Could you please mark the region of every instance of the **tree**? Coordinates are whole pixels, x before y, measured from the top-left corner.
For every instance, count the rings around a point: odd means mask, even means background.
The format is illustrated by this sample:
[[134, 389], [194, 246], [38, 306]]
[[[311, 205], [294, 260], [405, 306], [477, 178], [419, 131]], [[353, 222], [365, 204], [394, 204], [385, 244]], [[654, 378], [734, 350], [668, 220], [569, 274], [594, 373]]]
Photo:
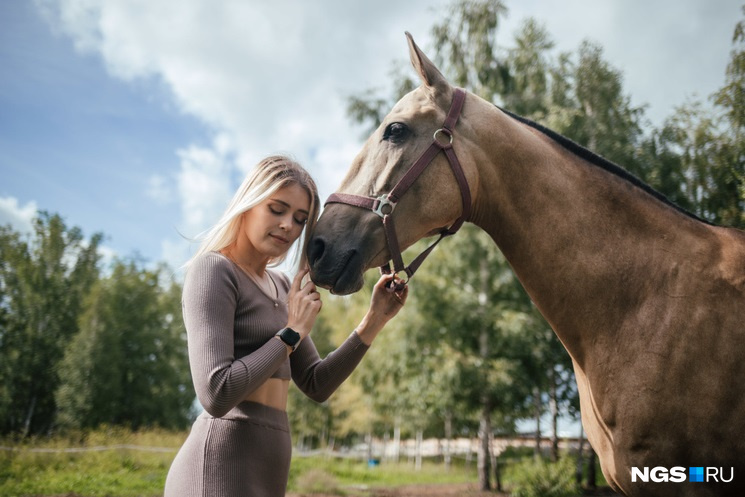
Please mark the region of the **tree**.
[[559, 73], [554, 70], [549, 51], [554, 48], [554, 43], [544, 28], [535, 19], [527, 19], [515, 38], [515, 47], [509, 50], [506, 62], [509, 71], [506, 85], [500, 96], [504, 107], [515, 113], [537, 121], [544, 120], [551, 106], [562, 106], [568, 88], [560, 87]]
[[709, 108], [699, 101], [690, 101], [676, 108], [675, 113], [664, 121], [662, 128], [653, 131], [641, 146], [645, 166], [639, 173], [642, 178], [680, 206], [710, 222], [745, 229], [745, 143], [742, 138], [745, 130], [745, 38], [745, 21], [740, 20], [735, 27], [732, 40], [733, 46], [726, 72], [724, 86], [710, 97], [715, 107]]
[[[594, 43], [585, 40], [580, 46], [575, 57], [568, 53], [560, 54], [556, 60], [544, 63], [549, 76], [545, 115], [535, 112], [527, 116], [582, 145], [594, 152], [638, 175], [644, 173], [639, 149], [643, 139], [642, 125], [645, 108], [631, 106], [630, 97], [624, 93], [622, 73], [603, 59], [602, 47]], [[539, 31], [541, 36], [533, 35], [538, 41], [536, 47], [544, 52], [552, 45], [546, 34]], [[528, 22], [521, 37], [526, 37], [537, 30]], [[526, 97], [521, 92], [518, 96], [522, 99]], [[518, 110], [525, 105], [517, 103]]]
[[419, 347], [443, 348], [447, 354], [458, 350], [459, 360], [454, 362], [456, 380], [453, 385], [451, 395], [469, 411], [478, 411], [480, 448], [479, 455], [479, 476], [481, 489], [490, 489], [492, 459], [489, 449], [495, 426], [501, 431], [513, 432], [515, 419], [525, 414], [524, 408], [529, 394], [524, 382], [515, 381], [526, 375], [521, 370], [521, 351], [527, 347], [523, 341], [529, 337], [525, 330], [532, 318], [528, 313], [530, 301], [501, 254], [488, 236], [473, 225], [465, 225], [457, 235], [447, 241], [447, 248], [434, 253], [416, 276], [416, 293], [427, 296], [418, 301], [418, 309], [426, 318], [429, 325], [418, 330], [410, 330], [409, 334]]
[[502, 59], [498, 56], [496, 38], [500, 18], [506, 15], [507, 9], [502, 0], [456, 0], [449, 6], [449, 12], [441, 23], [435, 24], [431, 30], [437, 50], [434, 61], [449, 76], [452, 83], [458, 86], [466, 87], [487, 100], [493, 101], [495, 96], [503, 91], [511, 79], [508, 68]]
[[25, 436], [47, 432], [52, 427], [56, 411], [54, 393], [59, 383], [56, 367], [68, 342], [78, 329], [77, 322], [85, 296], [98, 277], [98, 248], [102, 235], [96, 234], [86, 241], [79, 227], [68, 228], [60, 216], [41, 212], [34, 222], [34, 232], [26, 238], [8, 226], [0, 227], [0, 323], [0, 433]]
[[[335, 444], [334, 417], [330, 406], [337, 394], [328, 401], [320, 404], [307, 397], [297, 388], [293, 386], [289, 390], [288, 413], [296, 440], [296, 446], [300, 449], [312, 448], [317, 445], [331, 447]], [[320, 356], [324, 357], [336, 348], [333, 342], [334, 330], [332, 324], [343, 312], [338, 305], [338, 301], [330, 302], [327, 296], [323, 297], [323, 311], [319, 314], [313, 328], [311, 336]]]
[[[714, 175], [718, 200], [709, 207], [715, 211], [717, 219], [724, 224], [745, 229], [745, 139], [745, 68], [745, 20], [740, 20], [735, 27], [733, 35], [733, 46], [726, 72], [725, 85], [712, 96], [715, 106], [722, 111], [723, 142], [718, 152], [714, 168]], [[745, 14], [745, 5], [742, 12]]]
[[[337, 440], [349, 440], [354, 437], [367, 435], [371, 433], [378, 420], [377, 412], [369, 406], [376, 392], [366, 391], [361, 385], [360, 379], [366, 367], [370, 365], [382, 339], [382, 336], [376, 340], [376, 344], [348, 380], [343, 383], [330, 399], [319, 405], [294, 387], [290, 388], [288, 414], [293, 425], [297, 446], [303, 448], [318, 446], [334, 447]], [[314, 324], [311, 337], [318, 350], [320, 356], [324, 357], [346, 339], [359, 323], [369, 306], [372, 285], [377, 280], [372, 273], [367, 276], [365, 288], [354, 295], [347, 297], [334, 296], [322, 290], [323, 310]]]
[[[442, 347], [432, 345], [432, 338], [421, 340], [422, 336], [432, 331], [433, 320], [420, 311], [421, 307], [416, 292], [411, 292], [406, 306], [399, 316], [387, 325], [385, 331], [376, 341], [376, 345], [370, 352], [359, 373], [359, 380], [363, 390], [369, 397], [367, 404], [379, 414], [375, 418], [377, 434], [393, 431], [394, 459], [398, 459], [398, 443], [403, 435], [421, 440], [427, 432], [438, 437], [444, 435], [448, 439], [452, 437], [453, 425], [453, 413], [455, 409], [454, 388], [457, 355], [448, 356]], [[421, 453], [417, 450], [416, 467], [421, 466]], [[449, 463], [447, 453], [445, 463]]]
[[63, 427], [90, 428], [101, 424], [126, 425], [135, 429], [146, 426], [159, 426], [167, 428], [185, 428], [190, 420], [189, 412], [193, 397], [186, 352], [185, 330], [182, 323], [179, 285], [165, 278], [166, 268], [162, 266], [154, 270], [141, 269], [136, 262], [119, 260], [114, 263], [111, 275], [98, 281], [88, 296], [79, 323], [80, 330], [67, 348], [59, 368], [61, 384], [55, 396], [59, 407], [58, 421]]
[[641, 174], [642, 178], [682, 207], [711, 222], [745, 229], [745, 145], [742, 140], [745, 129], [745, 115], [742, 110], [745, 87], [745, 21], [740, 21], [734, 29], [733, 46], [725, 77], [725, 85], [711, 96], [715, 108], [708, 108], [698, 101], [688, 102], [678, 107], [673, 115], [666, 119], [661, 129], [654, 131], [651, 137], [643, 143], [643, 152], [648, 166]]

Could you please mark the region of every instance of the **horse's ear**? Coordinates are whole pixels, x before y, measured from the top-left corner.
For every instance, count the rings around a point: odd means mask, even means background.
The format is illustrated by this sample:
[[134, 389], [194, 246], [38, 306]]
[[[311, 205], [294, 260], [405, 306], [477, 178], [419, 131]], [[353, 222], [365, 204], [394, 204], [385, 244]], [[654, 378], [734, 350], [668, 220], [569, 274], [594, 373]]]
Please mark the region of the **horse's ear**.
[[405, 32], [408, 42], [411, 62], [414, 67], [421, 78], [425, 86], [434, 96], [441, 95], [445, 97], [449, 103], [451, 89], [450, 85], [439, 70], [434, 64], [422, 51], [417, 45], [409, 32]]

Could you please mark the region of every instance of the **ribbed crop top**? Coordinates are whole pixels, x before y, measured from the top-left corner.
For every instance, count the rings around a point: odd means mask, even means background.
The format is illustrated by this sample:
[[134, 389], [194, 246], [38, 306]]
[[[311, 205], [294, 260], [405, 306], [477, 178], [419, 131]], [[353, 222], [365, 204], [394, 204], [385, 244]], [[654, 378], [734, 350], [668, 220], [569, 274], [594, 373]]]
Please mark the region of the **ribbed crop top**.
[[232, 261], [219, 252], [210, 252], [195, 259], [188, 269], [184, 284], [182, 301], [184, 321], [187, 330], [189, 357], [192, 378], [199, 401], [209, 414], [220, 417], [226, 414], [269, 378], [292, 379], [305, 394], [319, 402], [325, 401], [351, 373], [364, 355], [368, 348], [354, 332], [340, 347], [321, 360], [310, 336], [306, 337], [288, 359], [286, 345], [273, 336], [288, 323], [287, 297], [290, 287], [289, 279], [281, 272], [267, 269], [278, 290], [278, 299], [272, 298], [264, 292]]

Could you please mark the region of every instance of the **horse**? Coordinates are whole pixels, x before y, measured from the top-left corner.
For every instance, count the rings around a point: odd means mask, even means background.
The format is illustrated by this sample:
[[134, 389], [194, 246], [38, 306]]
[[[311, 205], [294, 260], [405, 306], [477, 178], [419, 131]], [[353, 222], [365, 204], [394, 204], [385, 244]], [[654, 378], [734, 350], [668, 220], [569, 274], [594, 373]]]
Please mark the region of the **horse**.
[[[452, 86], [406, 32], [411, 61], [423, 84], [399, 100], [366, 142], [309, 237], [307, 253], [312, 281], [336, 294], [350, 294], [362, 288], [364, 272], [394, 259], [394, 271], [410, 277], [416, 268], [402, 268], [400, 250], [427, 236], [452, 234], [462, 221], [473, 223], [488, 233], [505, 257], [523, 286], [572, 358], [580, 401], [582, 423], [609, 485], [626, 496], [745, 495], [745, 251], [745, 231], [712, 225], [681, 209], [623, 169], [558, 134]], [[418, 165], [413, 177], [408, 171], [412, 161]], [[697, 468], [704, 468], [704, 482], [699, 481]]]

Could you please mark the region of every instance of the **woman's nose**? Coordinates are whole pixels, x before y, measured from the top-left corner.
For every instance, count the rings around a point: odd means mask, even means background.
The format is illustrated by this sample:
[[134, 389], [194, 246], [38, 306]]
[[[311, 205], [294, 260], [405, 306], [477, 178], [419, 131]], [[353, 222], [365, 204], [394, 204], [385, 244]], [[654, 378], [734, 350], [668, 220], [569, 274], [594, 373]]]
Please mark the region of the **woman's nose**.
[[293, 222], [292, 216], [283, 216], [280, 221], [280, 229], [284, 230], [285, 231], [289, 231], [292, 227], [292, 220]]

